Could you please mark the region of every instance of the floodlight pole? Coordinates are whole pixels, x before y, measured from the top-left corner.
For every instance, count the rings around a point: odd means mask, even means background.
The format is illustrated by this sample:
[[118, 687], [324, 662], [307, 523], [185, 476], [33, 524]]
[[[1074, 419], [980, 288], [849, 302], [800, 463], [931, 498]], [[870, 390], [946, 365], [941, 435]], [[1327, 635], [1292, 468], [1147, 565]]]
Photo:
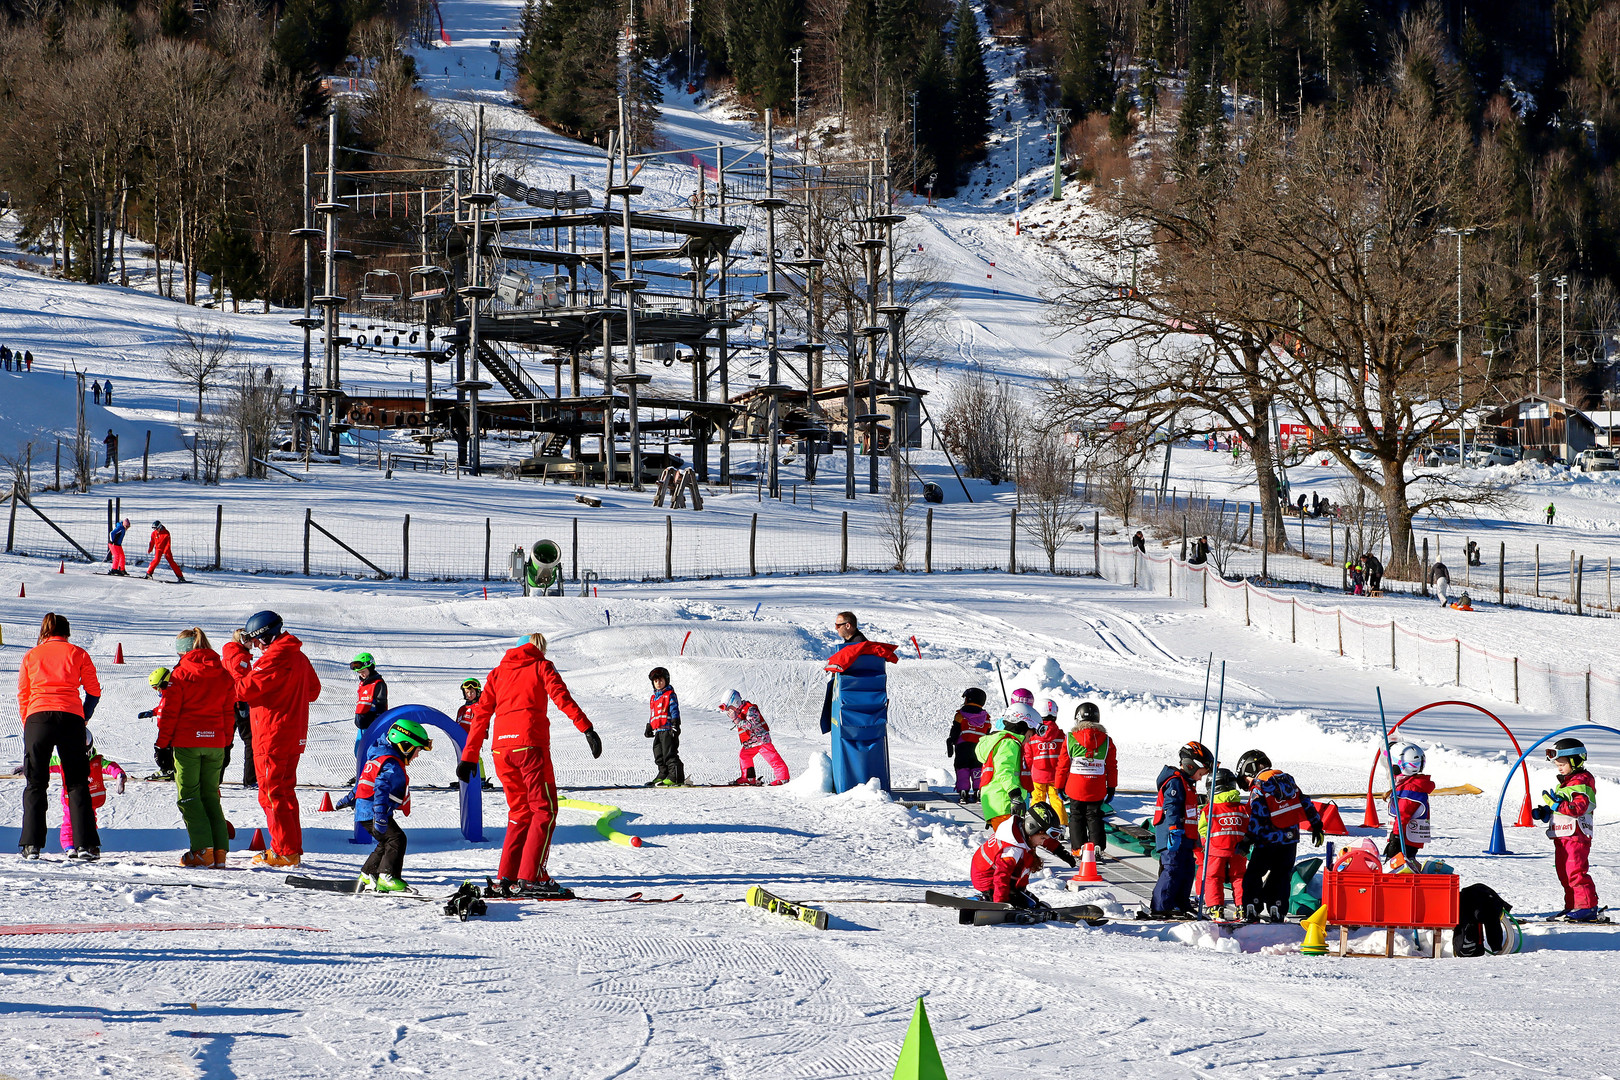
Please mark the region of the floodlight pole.
[[1539, 271], [1532, 274], [1535, 327], [1535, 391], [1538, 396], [1542, 394], [1541, 372], [1542, 362], [1541, 292], [1541, 275]]
[[1568, 291], [1567, 292], [1568, 279], [1567, 275], [1560, 275], [1554, 280], [1559, 289], [1560, 323], [1560, 401], [1567, 401], [1567, 324], [1566, 320]]

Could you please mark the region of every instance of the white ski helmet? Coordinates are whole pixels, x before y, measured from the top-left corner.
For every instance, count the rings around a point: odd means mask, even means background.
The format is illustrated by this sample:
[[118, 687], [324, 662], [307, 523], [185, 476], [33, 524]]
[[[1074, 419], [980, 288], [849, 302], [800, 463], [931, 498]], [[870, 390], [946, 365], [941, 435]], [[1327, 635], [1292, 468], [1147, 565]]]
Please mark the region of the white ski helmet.
[[1058, 714], [1058, 707], [1055, 700], [1048, 698], [1044, 703], [1042, 714], [1043, 719], [1047, 717], [1055, 718]]
[[1420, 747], [1411, 743], [1400, 743], [1393, 747], [1390, 752], [1392, 762], [1397, 770], [1403, 775], [1414, 775], [1424, 771], [1426, 760], [1425, 751]]
[[745, 702], [739, 690], [733, 689], [727, 696], [719, 706], [721, 710], [738, 711]]

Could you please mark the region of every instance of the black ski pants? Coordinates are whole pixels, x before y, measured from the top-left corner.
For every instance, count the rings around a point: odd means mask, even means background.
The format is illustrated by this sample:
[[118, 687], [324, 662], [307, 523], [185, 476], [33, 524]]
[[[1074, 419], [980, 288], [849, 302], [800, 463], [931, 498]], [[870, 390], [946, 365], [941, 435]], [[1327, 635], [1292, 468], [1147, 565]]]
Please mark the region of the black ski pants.
[[86, 720], [81, 716], [63, 711], [42, 711], [29, 714], [24, 725], [24, 773], [23, 814], [19, 846], [44, 847], [47, 829], [47, 799], [53, 752], [60, 762], [74, 841], [78, 848], [99, 850], [100, 842], [89, 786], [89, 763], [86, 744]]
[[658, 730], [654, 736], [653, 753], [658, 770], [657, 779], [668, 780], [677, 785], [685, 785], [684, 765], [679, 756], [679, 731], [668, 726]]
[[244, 754], [243, 777], [242, 784], [249, 786], [257, 785], [256, 772], [253, 752], [252, 731], [247, 708], [239, 705], [237, 710], [235, 726], [236, 731], [243, 744]]
[[1247, 867], [1243, 877], [1243, 892], [1245, 907], [1265, 908], [1276, 904], [1286, 914], [1298, 844], [1294, 843], [1256, 843], [1248, 859]]
[[1088, 842], [1094, 845], [1099, 856], [1105, 849], [1105, 832], [1103, 806], [1101, 801], [1092, 802], [1069, 799], [1067, 805], [1069, 832], [1069, 845], [1071, 850], [1078, 851]]
[[363, 873], [370, 875], [386, 874], [396, 878], [402, 876], [403, 861], [407, 846], [407, 836], [395, 819], [390, 819], [389, 825], [381, 840], [379, 840], [363, 866]]

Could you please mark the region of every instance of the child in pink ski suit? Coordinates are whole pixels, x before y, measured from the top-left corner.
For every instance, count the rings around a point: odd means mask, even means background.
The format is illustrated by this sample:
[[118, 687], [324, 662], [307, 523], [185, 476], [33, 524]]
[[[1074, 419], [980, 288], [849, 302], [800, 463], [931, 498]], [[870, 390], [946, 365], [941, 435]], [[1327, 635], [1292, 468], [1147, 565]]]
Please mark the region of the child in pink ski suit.
[[1588, 922], [1599, 919], [1599, 903], [1595, 885], [1589, 871], [1589, 855], [1592, 842], [1595, 805], [1595, 777], [1584, 768], [1587, 755], [1583, 744], [1572, 738], [1563, 738], [1545, 752], [1556, 763], [1559, 779], [1556, 787], [1543, 793], [1544, 805], [1533, 810], [1532, 816], [1549, 824], [1548, 833], [1555, 845], [1555, 869], [1563, 889], [1564, 917], [1571, 921]]
[[[127, 773], [117, 763], [103, 757], [95, 750], [92, 734], [86, 729], [87, 754], [89, 759], [89, 786], [93, 810], [99, 809], [107, 801], [105, 775], [110, 773], [118, 779], [118, 794], [124, 792]], [[65, 785], [60, 793], [62, 812], [62, 822], [59, 832], [61, 847], [65, 853], [74, 847], [74, 836], [69, 812], [67, 791]], [[63, 770], [53, 755], [50, 772], [59, 778]]]
[[769, 786], [779, 785], [790, 779], [788, 768], [773, 744], [768, 726], [756, 705], [744, 700], [739, 691], [733, 689], [720, 707], [737, 730], [742, 747], [739, 755], [741, 774], [733, 785], [758, 786], [760, 782], [756, 775], [754, 762], [756, 755], [763, 757], [776, 775]]

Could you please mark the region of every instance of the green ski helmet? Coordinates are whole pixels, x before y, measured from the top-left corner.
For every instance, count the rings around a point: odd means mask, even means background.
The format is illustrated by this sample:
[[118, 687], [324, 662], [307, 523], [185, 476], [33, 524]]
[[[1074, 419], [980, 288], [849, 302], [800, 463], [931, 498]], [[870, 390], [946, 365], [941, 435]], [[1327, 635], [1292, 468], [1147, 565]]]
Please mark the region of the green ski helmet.
[[350, 663], [351, 670], [374, 669], [376, 665], [373, 655], [368, 652], [359, 652]]
[[394, 722], [385, 735], [385, 740], [392, 746], [407, 754], [413, 751], [431, 749], [434, 743], [420, 723], [409, 719], [401, 719]]
[[468, 678], [461, 683], [460, 687], [463, 691], [470, 687], [475, 690], [481, 691], [481, 683], [479, 679], [475, 678]]
[[155, 690], [162, 690], [170, 683], [171, 672], [169, 668], [160, 666], [154, 669], [149, 676], [149, 685]]

